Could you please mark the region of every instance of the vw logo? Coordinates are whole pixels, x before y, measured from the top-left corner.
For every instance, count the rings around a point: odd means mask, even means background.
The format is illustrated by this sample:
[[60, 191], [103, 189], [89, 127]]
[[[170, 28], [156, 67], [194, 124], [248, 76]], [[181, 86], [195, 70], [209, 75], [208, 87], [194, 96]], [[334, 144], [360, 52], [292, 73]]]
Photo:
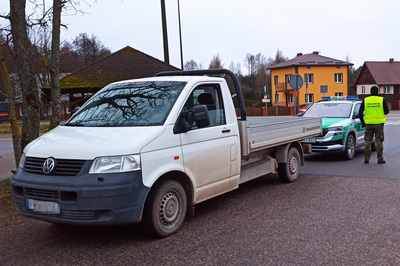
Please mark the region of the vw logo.
[[48, 174], [49, 174], [54, 170], [55, 166], [56, 163], [54, 158], [48, 158], [48, 160], [47, 158], [43, 164], [42, 169], [43, 173]]

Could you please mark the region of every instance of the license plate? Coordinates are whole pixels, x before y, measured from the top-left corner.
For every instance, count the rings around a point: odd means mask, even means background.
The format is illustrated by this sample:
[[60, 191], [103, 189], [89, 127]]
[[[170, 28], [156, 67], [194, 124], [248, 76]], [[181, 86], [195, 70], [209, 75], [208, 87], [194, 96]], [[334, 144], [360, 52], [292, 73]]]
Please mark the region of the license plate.
[[306, 138], [308, 139], [304, 139], [303, 142], [306, 143], [316, 143], [316, 139], [314, 138]]
[[54, 214], [60, 214], [60, 208], [59, 203], [56, 202], [42, 201], [31, 199], [26, 199], [26, 208], [30, 210], [43, 213]]

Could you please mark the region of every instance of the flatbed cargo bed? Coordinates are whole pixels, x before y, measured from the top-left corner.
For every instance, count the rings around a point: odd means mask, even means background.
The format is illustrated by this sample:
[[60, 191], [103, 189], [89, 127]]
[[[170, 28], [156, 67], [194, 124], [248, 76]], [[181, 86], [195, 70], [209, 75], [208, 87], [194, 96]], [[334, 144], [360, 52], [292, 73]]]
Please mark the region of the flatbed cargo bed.
[[322, 133], [321, 120], [320, 118], [312, 118], [288, 116], [276, 116], [274, 117], [247, 117], [247, 121], [239, 121], [239, 125], [241, 134], [242, 151], [242, 155], [246, 156], [255, 151], [289, 143], [320, 135]]

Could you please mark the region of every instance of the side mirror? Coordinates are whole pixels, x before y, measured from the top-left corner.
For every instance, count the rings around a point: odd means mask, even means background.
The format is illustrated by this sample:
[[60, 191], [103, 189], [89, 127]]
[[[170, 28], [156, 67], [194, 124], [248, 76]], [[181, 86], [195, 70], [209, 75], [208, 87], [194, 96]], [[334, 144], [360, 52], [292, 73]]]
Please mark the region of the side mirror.
[[204, 105], [198, 105], [193, 107], [193, 109], [188, 111], [184, 110], [181, 112], [174, 126], [173, 131], [174, 134], [184, 133], [189, 131], [193, 126], [194, 123], [197, 128], [202, 128], [206, 127], [210, 125], [210, 121], [207, 107]]
[[206, 127], [210, 125], [210, 120], [207, 107], [204, 105], [196, 105], [198, 106], [194, 106], [192, 110], [193, 111], [194, 119], [195, 123], [198, 128], [202, 128]]
[[188, 131], [191, 127], [186, 120], [186, 113], [187, 112], [183, 111], [179, 114], [179, 116], [174, 126], [173, 131], [174, 134], [184, 133]]

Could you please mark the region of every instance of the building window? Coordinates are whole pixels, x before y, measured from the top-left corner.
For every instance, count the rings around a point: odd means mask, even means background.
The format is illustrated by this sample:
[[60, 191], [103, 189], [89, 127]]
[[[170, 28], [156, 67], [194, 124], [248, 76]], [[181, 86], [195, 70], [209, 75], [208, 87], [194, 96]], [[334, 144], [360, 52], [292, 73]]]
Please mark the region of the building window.
[[314, 101], [314, 95], [312, 94], [306, 94], [305, 96], [305, 100], [307, 104], [315, 102]]
[[306, 82], [309, 84], [313, 84], [313, 74], [307, 74], [305, 75], [306, 79]]
[[279, 76], [274, 76], [274, 84], [277, 85], [279, 84]]
[[362, 86], [361, 89], [361, 94], [365, 94], [365, 86]]
[[276, 94], [275, 97], [275, 101], [276, 103], [280, 103], [280, 101], [279, 94]]
[[288, 84], [290, 84], [290, 81], [291, 75], [285, 75], [285, 79], [286, 83], [285, 85], [286, 87], [284, 88], [288, 89]]
[[341, 73], [336, 73], [335, 76], [335, 83], [343, 83], [343, 74]]
[[335, 93], [335, 96], [343, 96], [343, 93], [342, 92], [339, 92]]
[[287, 102], [289, 103], [293, 103], [293, 94], [288, 94], [287, 97]]
[[384, 94], [390, 94], [390, 86], [384, 86]]

